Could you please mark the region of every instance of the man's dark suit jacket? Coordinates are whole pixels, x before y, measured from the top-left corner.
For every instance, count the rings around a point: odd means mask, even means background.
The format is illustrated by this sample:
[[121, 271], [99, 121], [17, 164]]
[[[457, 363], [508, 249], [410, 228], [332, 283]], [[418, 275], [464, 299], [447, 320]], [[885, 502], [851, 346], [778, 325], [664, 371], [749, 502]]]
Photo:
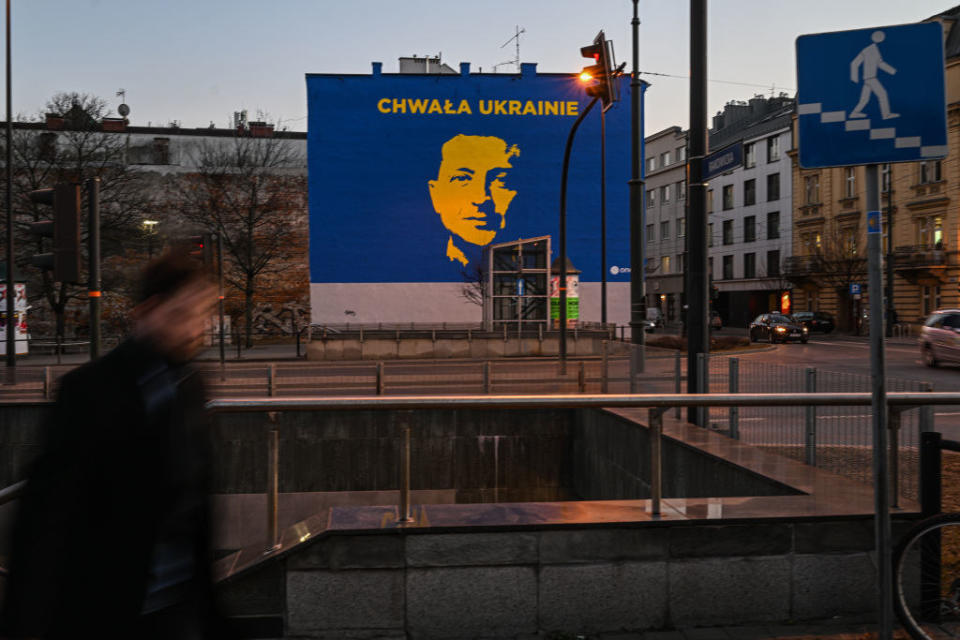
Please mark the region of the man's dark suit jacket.
[[[196, 562], [192, 579], [181, 585], [181, 595], [199, 615], [204, 626], [214, 624], [210, 574], [208, 480], [210, 455], [202, 383], [190, 369], [169, 364], [146, 344], [130, 339], [100, 360], [79, 368], [65, 376], [47, 428], [47, 441], [30, 474], [14, 528], [10, 572], [0, 624], [0, 637], [146, 637], [141, 619], [157, 541], [176, 512], [181, 526], [185, 521]], [[220, 633], [212, 628], [203, 634], [213, 638]]]

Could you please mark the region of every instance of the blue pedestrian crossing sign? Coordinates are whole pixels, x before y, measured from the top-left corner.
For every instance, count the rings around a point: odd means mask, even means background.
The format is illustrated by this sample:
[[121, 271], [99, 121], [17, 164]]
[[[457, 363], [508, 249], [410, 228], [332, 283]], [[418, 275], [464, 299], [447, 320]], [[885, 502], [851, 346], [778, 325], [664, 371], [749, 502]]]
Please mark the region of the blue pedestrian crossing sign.
[[797, 105], [799, 161], [801, 167], [810, 168], [913, 161], [946, 157], [948, 150], [947, 141], [943, 30], [938, 22], [930, 22], [799, 36], [796, 42], [798, 85]]

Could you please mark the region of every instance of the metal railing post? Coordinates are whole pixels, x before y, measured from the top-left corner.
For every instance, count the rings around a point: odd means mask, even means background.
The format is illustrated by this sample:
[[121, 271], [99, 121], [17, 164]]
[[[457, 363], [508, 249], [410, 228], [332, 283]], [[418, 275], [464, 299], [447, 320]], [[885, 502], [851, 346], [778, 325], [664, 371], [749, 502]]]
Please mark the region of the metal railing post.
[[276, 365], [272, 363], [268, 367], [267, 375], [268, 387], [268, 394], [271, 398], [276, 395]]
[[[934, 408], [930, 405], [924, 405], [919, 410], [919, 431], [922, 433], [930, 432], [934, 430], [935, 423], [934, 416]], [[933, 392], [933, 385], [928, 382], [921, 382], [921, 392]]]
[[899, 508], [899, 449], [902, 411], [900, 407], [888, 407], [888, 429], [889, 433], [888, 456], [889, 488], [891, 500], [890, 506], [894, 508]]
[[[811, 405], [806, 407], [805, 412], [805, 460], [808, 465], [816, 466], [816, 407]], [[816, 369], [808, 367], [805, 371], [805, 391], [808, 393], [816, 393]]]
[[579, 393], [586, 393], [586, 380], [585, 363], [582, 359], [579, 364], [578, 373], [578, 389]]
[[[709, 393], [709, 354], [702, 353], [697, 355], [697, 370], [696, 374], [698, 378], [700, 393], [706, 394]], [[709, 407], [697, 407], [697, 425], [705, 428], [709, 427]]]
[[608, 386], [609, 370], [609, 357], [608, 355], [609, 341], [605, 339], [602, 343], [602, 360], [601, 383], [601, 393], [605, 394], [609, 392]]
[[[682, 393], [682, 359], [679, 349], [675, 355], [674, 384], [675, 388], [674, 390], [676, 394]], [[682, 418], [682, 407], [678, 406], [675, 409], [675, 418], [679, 420]]]
[[649, 408], [648, 413], [648, 419], [650, 426], [650, 449], [651, 455], [650, 462], [651, 474], [650, 479], [651, 511], [654, 516], [661, 515], [662, 489], [662, 442], [663, 414], [666, 408]]
[[[929, 431], [920, 433], [920, 492], [921, 512], [925, 518], [941, 513], [941, 433]], [[921, 566], [920, 585], [921, 619], [938, 620], [940, 615], [941, 550], [939, 529], [926, 534], [927, 539], [921, 547], [920, 568]]]
[[51, 374], [49, 366], [45, 366], [44, 369], [43, 395], [44, 399], [50, 399], [52, 394], [52, 381]]
[[410, 421], [413, 414], [407, 410], [397, 413], [401, 426], [403, 442], [402, 442], [401, 479], [399, 502], [398, 521], [404, 523], [413, 522], [410, 499], [411, 495], [411, 430]]
[[638, 365], [637, 367], [639, 353], [637, 345], [630, 345], [629, 370], [629, 393], [634, 394], [638, 393], [638, 382], [637, 378], [638, 372]]
[[[267, 537], [264, 554], [272, 552], [279, 547], [278, 540], [278, 508], [279, 486], [279, 443], [278, 430], [274, 428], [268, 432], [267, 489]], [[268, 419], [275, 425], [277, 417], [276, 412], [268, 412]]]
[[384, 362], [377, 362], [376, 367], [376, 395], [383, 395], [385, 389]]
[[[739, 393], [739, 359], [735, 357], [729, 359], [728, 388], [728, 393]], [[729, 409], [729, 436], [734, 439], [739, 439], [739, 408], [732, 405]]]
[[484, 361], [483, 366], [482, 372], [483, 384], [483, 394], [491, 394], [491, 365], [490, 361]]

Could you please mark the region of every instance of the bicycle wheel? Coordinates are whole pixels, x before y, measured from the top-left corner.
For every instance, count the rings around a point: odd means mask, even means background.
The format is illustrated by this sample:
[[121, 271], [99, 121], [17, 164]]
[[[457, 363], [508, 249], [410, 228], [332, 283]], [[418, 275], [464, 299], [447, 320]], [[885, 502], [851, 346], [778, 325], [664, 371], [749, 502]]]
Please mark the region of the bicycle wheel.
[[915, 640], [931, 640], [945, 638], [960, 638], [960, 513], [950, 513], [927, 518], [919, 523], [906, 534], [894, 554], [895, 609], [903, 626]]

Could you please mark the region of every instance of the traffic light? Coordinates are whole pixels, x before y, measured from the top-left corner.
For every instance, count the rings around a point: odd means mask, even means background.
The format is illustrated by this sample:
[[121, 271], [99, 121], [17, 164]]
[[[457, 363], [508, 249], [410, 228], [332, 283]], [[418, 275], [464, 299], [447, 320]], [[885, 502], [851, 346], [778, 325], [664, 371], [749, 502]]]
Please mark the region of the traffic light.
[[586, 67], [580, 72], [580, 80], [586, 84], [586, 93], [593, 97], [599, 97], [602, 102], [604, 111], [619, 99], [615, 78], [620, 74], [620, 69], [616, 68], [613, 53], [612, 42], [605, 39], [604, 31], [601, 31], [594, 40], [593, 44], [581, 48], [581, 56], [594, 59], [594, 64]]
[[74, 283], [80, 279], [80, 216], [81, 200], [79, 184], [61, 183], [52, 188], [41, 189], [30, 192], [28, 196], [33, 203], [52, 206], [54, 219], [39, 221], [31, 224], [30, 232], [39, 238], [49, 237], [53, 239], [53, 252], [33, 255], [30, 259], [31, 264], [45, 270], [51, 270], [54, 281]]
[[213, 254], [213, 234], [209, 233], [188, 237], [187, 241], [188, 245], [188, 254], [193, 258], [197, 260], [207, 269], [212, 269], [214, 263]]

